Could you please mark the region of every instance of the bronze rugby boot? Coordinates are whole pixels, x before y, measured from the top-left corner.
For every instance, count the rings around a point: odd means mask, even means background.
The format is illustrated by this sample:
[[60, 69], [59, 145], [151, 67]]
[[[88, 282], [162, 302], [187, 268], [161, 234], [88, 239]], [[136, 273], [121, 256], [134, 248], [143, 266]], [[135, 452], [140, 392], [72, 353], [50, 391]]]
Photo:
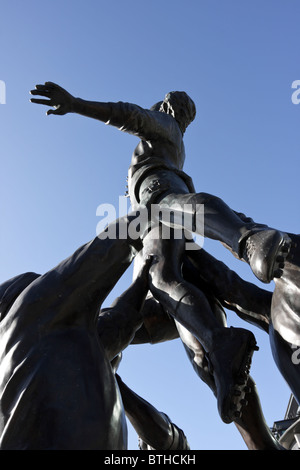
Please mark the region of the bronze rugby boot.
[[223, 422], [230, 423], [242, 415], [243, 407], [245, 403], [243, 400], [244, 395], [243, 391], [248, 381], [253, 352], [258, 349], [253, 333], [245, 329], [241, 328], [230, 327], [225, 329], [220, 342], [216, 344], [213, 350], [206, 354], [210, 372], [214, 377], [216, 388], [217, 401], [219, 414]]
[[247, 262], [250, 266], [255, 276], [263, 283], [269, 283], [275, 278], [281, 276], [285, 261], [290, 249], [291, 241], [287, 234], [278, 230], [268, 228], [261, 229], [250, 231], [243, 235], [239, 241], [239, 254], [240, 258]]

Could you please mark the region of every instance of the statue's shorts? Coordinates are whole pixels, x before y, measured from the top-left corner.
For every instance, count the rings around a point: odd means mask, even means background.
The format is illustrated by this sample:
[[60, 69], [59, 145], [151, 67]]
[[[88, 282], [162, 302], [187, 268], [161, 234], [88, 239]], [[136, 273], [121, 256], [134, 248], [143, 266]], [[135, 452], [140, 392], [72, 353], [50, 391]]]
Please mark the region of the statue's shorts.
[[170, 193], [185, 194], [190, 193], [192, 188], [190, 187], [189, 182], [185, 182], [182, 176], [186, 174], [182, 172], [176, 172], [172, 170], [159, 169], [146, 173], [146, 174], [140, 186], [139, 193], [140, 204], [149, 207], [150, 204], [158, 204], [163, 197]]

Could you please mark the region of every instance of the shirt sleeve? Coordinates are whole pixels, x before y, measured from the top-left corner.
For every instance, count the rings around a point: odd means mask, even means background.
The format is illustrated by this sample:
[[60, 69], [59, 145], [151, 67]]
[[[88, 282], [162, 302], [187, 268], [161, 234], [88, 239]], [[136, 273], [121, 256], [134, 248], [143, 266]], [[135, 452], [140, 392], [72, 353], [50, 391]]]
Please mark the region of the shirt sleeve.
[[122, 131], [136, 136], [143, 140], [155, 140], [162, 139], [173, 140], [172, 137], [174, 134], [174, 126], [176, 122], [173, 117], [161, 112], [148, 110], [134, 104], [123, 102], [119, 102], [115, 103], [109, 103], [111, 108], [111, 114], [110, 119], [105, 123], [118, 128]]

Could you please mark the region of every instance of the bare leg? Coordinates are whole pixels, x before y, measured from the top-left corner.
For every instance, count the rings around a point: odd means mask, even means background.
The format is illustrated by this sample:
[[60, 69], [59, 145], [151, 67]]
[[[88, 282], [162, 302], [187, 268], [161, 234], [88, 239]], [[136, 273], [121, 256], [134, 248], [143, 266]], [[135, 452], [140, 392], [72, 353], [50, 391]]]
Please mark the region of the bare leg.
[[[166, 341], [175, 337], [173, 329], [177, 327], [179, 333], [188, 357], [196, 373], [202, 381], [208, 385], [216, 397], [216, 387], [213, 374], [209, 371], [209, 367], [206, 357], [205, 351], [199, 342], [188, 330], [175, 320], [171, 319], [162, 309], [159, 303], [149, 297], [144, 304], [146, 311], [144, 315], [144, 309], [141, 315], [148, 317], [148, 328], [145, 328], [144, 334], [139, 335], [140, 330], [137, 331], [137, 336], [134, 341], [134, 344], [153, 342], [153, 337], [157, 342]], [[249, 450], [284, 450], [275, 439], [265, 421], [256, 387], [250, 375], [246, 387], [237, 390], [240, 394], [241, 401], [246, 399], [247, 403], [243, 408], [243, 414], [234, 418], [234, 423], [241, 434]], [[219, 323], [225, 327], [226, 325], [226, 318], [223, 310], [211, 297], [210, 304]], [[141, 416], [137, 414], [134, 419], [139, 420], [139, 426], [148, 426], [144, 423], [143, 412], [141, 409]], [[131, 410], [135, 411], [133, 395], [131, 395], [132, 399], [131, 406]], [[236, 411], [238, 411], [239, 404], [236, 399]], [[192, 272], [193, 279], [196, 280], [194, 273]], [[166, 333], [169, 327], [170, 333]], [[164, 314], [165, 320], [161, 319]], [[142, 431], [138, 432], [142, 435]]]
[[[235, 412], [234, 422], [249, 450], [284, 450], [272, 434], [266, 422], [262, 411], [258, 393], [253, 379], [249, 376], [246, 386], [240, 387], [236, 387], [236, 399], [233, 405], [235, 408]], [[216, 396], [217, 392], [214, 376], [210, 372], [203, 348], [196, 338], [180, 324], [176, 322], [180, 337], [186, 350], [189, 359], [195, 371], [202, 381], [204, 381], [211, 389]], [[240, 413], [241, 405], [241, 401], [243, 402], [242, 413]], [[225, 323], [225, 315], [224, 317], [224, 325]]]
[[248, 403], [244, 406], [241, 418], [236, 418], [235, 423], [245, 442], [249, 450], [285, 450], [274, 437], [269, 427], [268, 427], [264, 417], [255, 383], [251, 377], [249, 377], [247, 385], [248, 390], [245, 395], [245, 399]]
[[[174, 193], [163, 197], [159, 202], [160, 206], [164, 206], [179, 213], [183, 212], [192, 215], [193, 231], [199, 229], [204, 229], [204, 233], [200, 233], [208, 238], [221, 241], [231, 247], [238, 253], [239, 241], [243, 234], [247, 233], [253, 227], [253, 223], [249, 224], [245, 223], [222, 199], [207, 193], [180, 194]], [[204, 227], [198, 225], [197, 222], [198, 211], [204, 209]]]
[[224, 307], [234, 311], [244, 320], [268, 332], [269, 328], [271, 311], [272, 292], [262, 289], [255, 285], [244, 280], [222, 262], [215, 258], [203, 249], [187, 250], [183, 266], [183, 276], [190, 282], [205, 289], [209, 289]]
[[[256, 277], [263, 282], [268, 283], [275, 277], [280, 276], [282, 267], [290, 247], [290, 239], [285, 233], [269, 228], [264, 225], [254, 223], [252, 219], [248, 219], [244, 216], [240, 218], [239, 214], [232, 210], [218, 197], [205, 193], [190, 193], [184, 194], [174, 193], [163, 196], [158, 202], [160, 206], [179, 214], [183, 214], [190, 215], [192, 219], [193, 231], [212, 239], [218, 240], [228, 247], [238, 258], [242, 259], [248, 263]], [[204, 208], [204, 226], [197, 223], [198, 212]], [[177, 219], [180, 224], [180, 217]]]
[[143, 241], [144, 245], [143, 252], [144, 256], [148, 254], [153, 254], [156, 259], [153, 263], [150, 269], [150, 282], [149, 287], [154, 297], [158, 300], [165, 310], [173, 316], [180, 322], [199, 339], [207, 352], [213, 350], [216, 341], [222, 336], [224, 332], [212, 313], [208, 302], [205, 295], [198, 289], [184, 280], [181, 273], [181, 267], [185, 246], [185, 239], [172, 239], [172, 233], [170, 239], [165, 240], [161, 238], [161, 227], [156, 227]]
[[155, 450], [190, 450], [184, 433], [173, 423], [170, 420], [166, 414], [159, 411], [148, 402], [132, 391], [121, 379], [117, 374], [116, 377], [121, 393], [126, 413], [128, 418], [138, 434], [142, 450], [149, 450], [149, 448]]
[[172, 316], [197, 338], [206, 351], [206, 356], [214, 375], [218, 392], [218, 407], [221, 418], [225, 422], [231, 422], [233, 418], [231, 404], [234, 388], [239, 381], [242, 385], [247, 379], [248, 370], [253, 352], [256, 347], [256, 342], [252, 333], [246, 330], [238, 328], [224, 328], [218, 323], [204, 294], [194, 286], [184, 280], [181, 274], [181, 261], [185, 246], [184, 238], [177, 240], [172, 239], [164, 240], [159, 236], [161, 227], [157, 227], [157, 235], [152, 229], [150, 233], [144, 240], [144, 253], [153, 253], [157, 258], [157, 262], [153, 264], [150, 270], [150, 281], [149, 286], [153, 295]]

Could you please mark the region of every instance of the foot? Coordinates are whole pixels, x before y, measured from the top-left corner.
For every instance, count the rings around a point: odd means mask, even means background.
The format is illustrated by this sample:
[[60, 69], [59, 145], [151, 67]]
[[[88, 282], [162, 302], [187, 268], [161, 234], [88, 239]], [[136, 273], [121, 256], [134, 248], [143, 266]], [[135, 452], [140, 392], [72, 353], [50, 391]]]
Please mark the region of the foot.
[[245, 241], [243, 251], [242, 257], [250, 266], [254, 274], [261, 282], [268, 283], [273, 279], [281, 276], [285, 261], [290, 249], [291, 241], [287, 234], [273, 229], [263, 229], [250, 234]]
[[219, 414], [223, 422], [230, 423], [241, 416], [243, 407], [246, 404], [243, 392], [248, 380], [253, 352], [258, 349], [254, 335], [250, 331], [240, 328], [235, 328], [231, 327], [225, 329], [221, 345], [216, 345], [215, 349], [207, 355], [211, 373], [213, 374], [216, 386], [218, 407]]

